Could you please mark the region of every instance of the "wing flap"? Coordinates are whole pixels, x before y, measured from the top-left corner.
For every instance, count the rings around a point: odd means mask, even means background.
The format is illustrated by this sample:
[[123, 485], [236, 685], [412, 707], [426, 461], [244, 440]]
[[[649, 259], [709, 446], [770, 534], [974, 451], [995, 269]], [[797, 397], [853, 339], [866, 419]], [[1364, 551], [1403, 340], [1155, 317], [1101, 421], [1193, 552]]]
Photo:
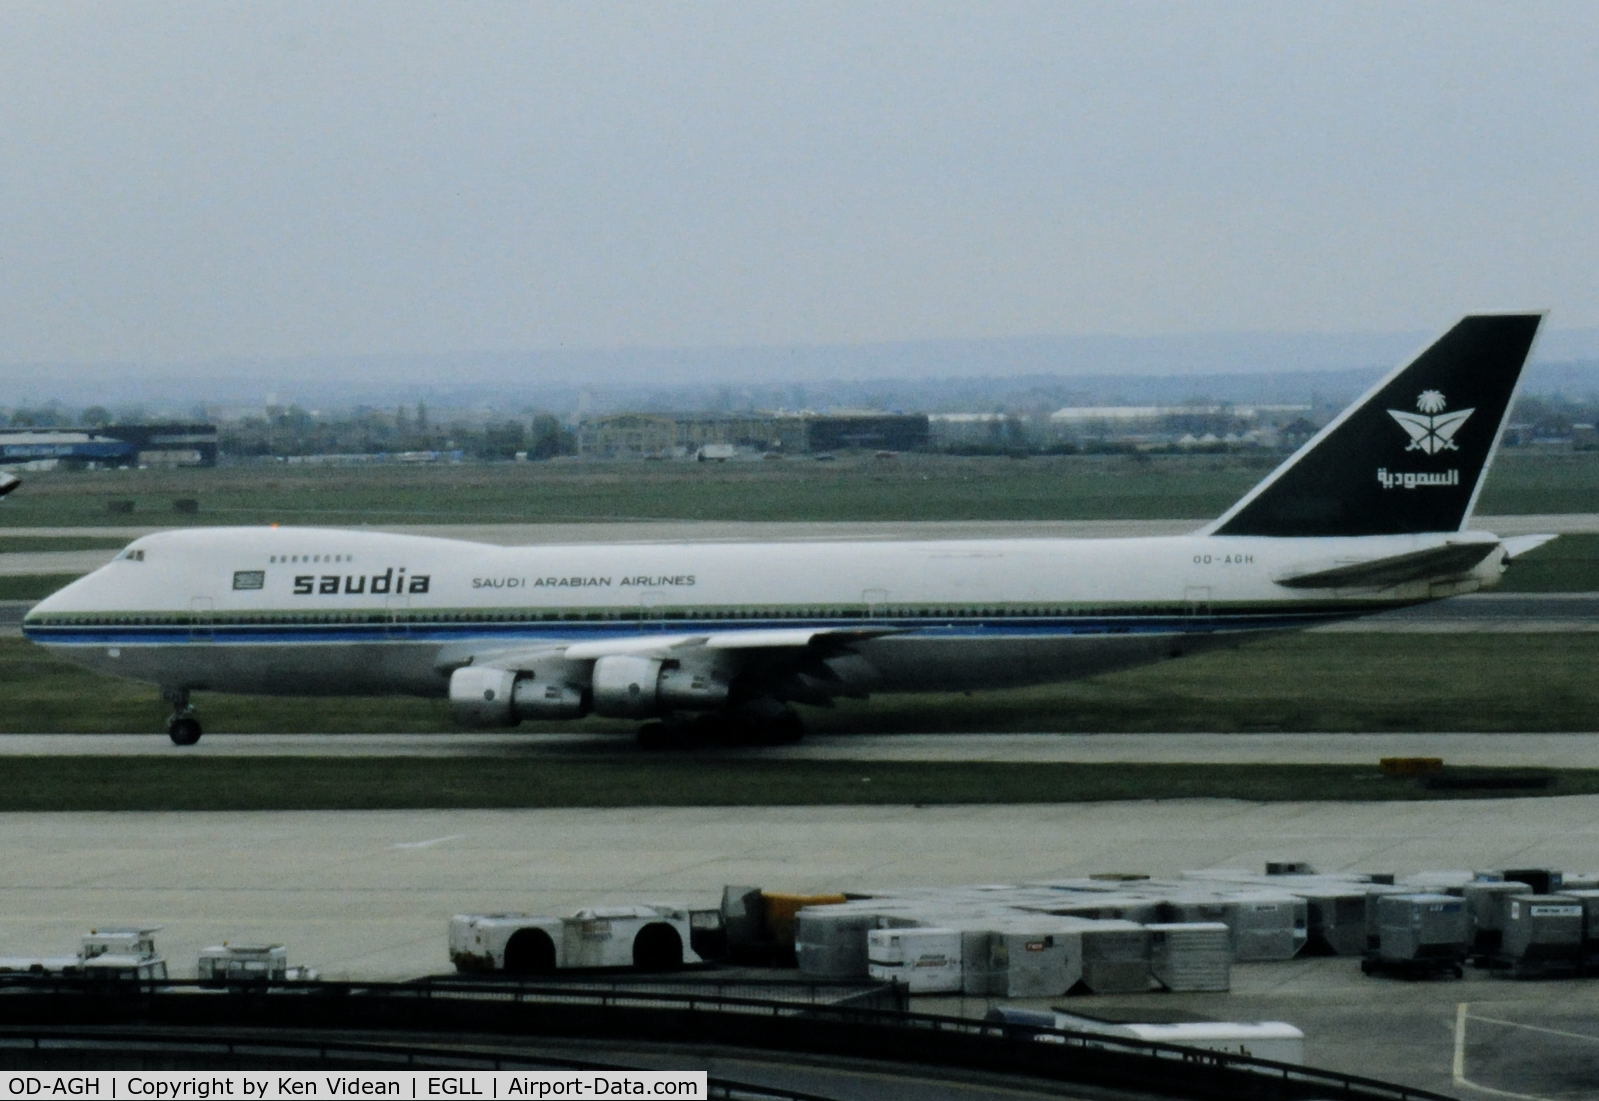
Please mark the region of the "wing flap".
[[1291, 588], [1384, 588], [1414, 581], [1448, 578], [1469, 572], [1501, 545], [1497, 542], [1457, 542], [1367, 561], [1347, 564], [1278, 578], [1276, 583]]

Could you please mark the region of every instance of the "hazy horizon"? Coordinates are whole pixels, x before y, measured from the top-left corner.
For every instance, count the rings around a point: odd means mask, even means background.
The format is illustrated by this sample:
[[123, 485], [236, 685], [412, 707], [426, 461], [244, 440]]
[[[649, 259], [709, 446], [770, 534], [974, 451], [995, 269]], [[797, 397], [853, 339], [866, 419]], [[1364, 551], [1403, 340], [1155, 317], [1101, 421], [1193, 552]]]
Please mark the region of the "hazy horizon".
[[1430, 333], [1475, 307], [1550, 308], [1555, 326], [1599, 327], [1599, 225], [1591, 216], [1590, 166], [1599, 161], [1599, 83], [1592, 79], [1599, 9], [1576, 0], [1191, 4], [1049, 0], [654, 4], [260, 0], [221, 5], [202, 0], [64, 1], [0, 7], [7, 155], [0, 177], [0, 364], [199, 364], [247, 383], [255, 364], [518, 350], [726, 349], [1209, 333]]

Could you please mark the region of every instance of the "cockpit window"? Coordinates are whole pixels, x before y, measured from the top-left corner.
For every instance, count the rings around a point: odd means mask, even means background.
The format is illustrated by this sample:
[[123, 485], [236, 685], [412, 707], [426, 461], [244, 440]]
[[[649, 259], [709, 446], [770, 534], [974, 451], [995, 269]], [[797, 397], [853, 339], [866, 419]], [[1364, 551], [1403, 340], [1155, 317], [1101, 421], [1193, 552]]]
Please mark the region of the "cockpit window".
[[145, 552], [143, 548], [137, 549], [131, 548], [126, 550], [118, 556], [120, 560], [139, 562], [145, 561]]

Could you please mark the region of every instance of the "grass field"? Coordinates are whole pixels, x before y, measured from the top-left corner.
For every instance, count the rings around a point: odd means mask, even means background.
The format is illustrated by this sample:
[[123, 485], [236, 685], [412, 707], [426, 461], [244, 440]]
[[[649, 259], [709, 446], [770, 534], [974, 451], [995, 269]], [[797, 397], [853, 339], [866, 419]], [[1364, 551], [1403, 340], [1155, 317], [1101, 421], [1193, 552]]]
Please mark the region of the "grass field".
[[[701, 519], [758, 521], [1143, 519], [1208, 518], [1218, 514], [1276, 464], [1276, 456], [1062, 456], [1019, 460], [906, 454], [889, 460], [850, 456], [829, 464], [800, 459], [720, 464], [567, 462], [413, 467], [330, 468], [275, 466], [166, 471], [59, 472], [33, 475], [24, 491], [8, 497], [3, 518], [10, 527], [118, 525], [172, 526], [279, 522], [297, 524], [604, 521], [644, 519]], [[1587, 512], [1599, 498], [1599, 453], [1547, 454], [1506, 451], [1491, 472], [1479, 509], [1488, 513]], [[195, 513], [175, 511], [176, 501], [198, 502]]]
[[1551, 786], [1532, 789], [1495, 790], [1496, 779], [1529, 774], [1481, 768], [1461, 775], [1485, 786], [1442, 792], [1412, 780], [1384, 777], [1374, 762], [1368, 766], [1094, 765], [1063, 763], [776, 761], [726, 757], [621, 755], [582, 759], [538, 758], [188, 758], [175, 754], [157, 758], [7, 757], [7, 784], [0, 786], [0, 812], [51, 811], [499, 808], [660, 806], [915, 805], [1053, 803], [1174, 798], [1224, 798], [1254, 801], [1374, 801], [1599, 793], [1599, 770], [1538, 774]]

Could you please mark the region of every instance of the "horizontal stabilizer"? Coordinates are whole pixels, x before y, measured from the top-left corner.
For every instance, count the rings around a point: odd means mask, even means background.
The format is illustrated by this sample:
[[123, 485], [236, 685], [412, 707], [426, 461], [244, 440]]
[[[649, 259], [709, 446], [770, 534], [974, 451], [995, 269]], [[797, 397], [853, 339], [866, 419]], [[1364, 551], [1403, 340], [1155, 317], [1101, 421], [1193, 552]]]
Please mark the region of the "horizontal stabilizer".
[[1554, 534], [1531, 534], [1509, 538], [1502, 540], [1508, 560], [1514, 560], [1558, 537]]
[[1386, 588], [1409, 582], [1451, 578], [1469, 572], [1501, 545], [1497, 542], [1451, 543], [1418, 551], [1334, 567], [1277, 579], [1277, 583], [1289, 588]]

